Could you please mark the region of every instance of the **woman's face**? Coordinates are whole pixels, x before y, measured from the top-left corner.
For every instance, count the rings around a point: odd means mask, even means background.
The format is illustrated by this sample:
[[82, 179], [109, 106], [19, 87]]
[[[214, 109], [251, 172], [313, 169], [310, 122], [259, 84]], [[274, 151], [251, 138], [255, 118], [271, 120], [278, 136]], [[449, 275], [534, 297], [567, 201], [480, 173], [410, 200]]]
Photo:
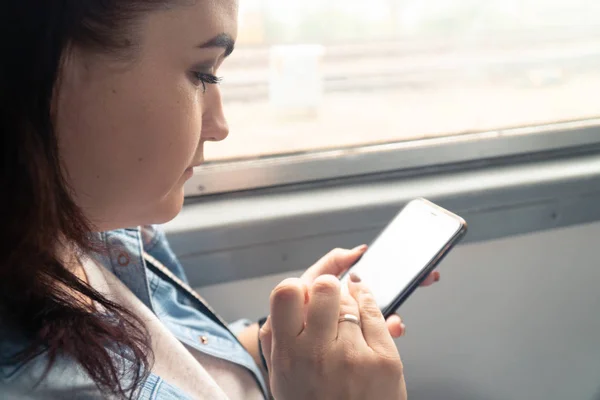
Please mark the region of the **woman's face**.
[[183, 203], [183, 184], [191, 175], [191, 167], [199, 165], [203, 159], [203, 145], [205, 141], [219, 141], [226, 138], [228, 129], [223, 113], [219, 86], [201, 81], [216, 71], [230, 51], [237, 34], [237, 0], [197, 1], [192, 5], [178, 6], [148, 14], [142, 18], [136, 32], [137, 46], [128, 60], [107, 54], [94, 54], [75, 48], [67, 58], [60, 76], [56, 106], [56, 124], [60, 153], [67, 178], [77, 203], [99, 231], [169, 221], [180, 211]]

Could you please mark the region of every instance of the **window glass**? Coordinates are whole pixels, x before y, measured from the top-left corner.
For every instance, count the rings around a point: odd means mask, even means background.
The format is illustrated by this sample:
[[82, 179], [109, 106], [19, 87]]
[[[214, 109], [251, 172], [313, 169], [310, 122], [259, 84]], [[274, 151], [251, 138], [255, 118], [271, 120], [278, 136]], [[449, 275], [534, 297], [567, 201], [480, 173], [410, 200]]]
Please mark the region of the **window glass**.
[[239, 159], [412, 140], [423, 138], [593, 118], [600, 116], [596, 99], [600, 89], [600, 2], [595, 0], [240, 0], [240, 26], [236, 49], [220, 70], [223, 99], [231, 133], [225, 144], [207, 144], [206, 156], [209, 161]]

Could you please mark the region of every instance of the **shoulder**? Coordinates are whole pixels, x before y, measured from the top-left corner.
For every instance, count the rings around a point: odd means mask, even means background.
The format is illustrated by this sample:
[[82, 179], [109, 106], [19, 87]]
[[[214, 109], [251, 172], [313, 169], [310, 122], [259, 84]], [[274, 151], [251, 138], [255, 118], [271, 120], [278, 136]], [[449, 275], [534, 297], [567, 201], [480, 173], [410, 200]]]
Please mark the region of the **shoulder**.
[[103, 397], [89, 376], [74, 361], [61, 357], [57, 358], [52, 368], [48, 369], [48, 354], [42, 349], [34, 356], [26, 360], [22, 360], [15, 357], [31, 344], [31, 340], [25, 331], [12, 324], [2, 321], [0, 328], [0, 388], [3, 398], [9, 399], [13, 398], [24, 399], [61, 399], [68, 398], [77, 399], [81, 398], [92, 399], [99, 399]]

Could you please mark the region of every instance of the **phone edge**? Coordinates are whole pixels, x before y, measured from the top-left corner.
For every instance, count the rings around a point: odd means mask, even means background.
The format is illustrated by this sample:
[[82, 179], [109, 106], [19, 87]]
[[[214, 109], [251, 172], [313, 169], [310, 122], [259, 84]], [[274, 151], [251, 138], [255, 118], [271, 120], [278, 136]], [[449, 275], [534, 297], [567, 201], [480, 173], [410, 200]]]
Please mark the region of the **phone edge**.
[[466, 222], [463, 218], [440, 207], [437, 207], [459, 219], [461, 224], [461, 228], [456, 233], [444, 248], [440, 251], [438, 255], [432, 259], [426, 267], [422, 271], [409, 285], [406, 290], [400, 293], [389, 306], [382, 310], [382, 314], [386, 319], [395, 313], [397, 309], [401, 306], [439, 264], [456, 245], [463, 239], [467, 232], [468, 226]]

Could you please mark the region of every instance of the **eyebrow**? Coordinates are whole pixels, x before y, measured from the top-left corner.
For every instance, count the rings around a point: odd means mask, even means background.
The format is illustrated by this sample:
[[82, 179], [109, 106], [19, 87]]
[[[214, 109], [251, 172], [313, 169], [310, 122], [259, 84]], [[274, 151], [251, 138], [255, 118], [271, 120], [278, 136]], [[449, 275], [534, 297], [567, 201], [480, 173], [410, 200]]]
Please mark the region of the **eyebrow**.
[[231, 36], [226, 33], [222, 33], [204, 43], [196, 47], [201, 48], [212, 48], [219, 47], [225, 49], [225, 57], [229, 56], [234, 50], [235, 42]]

